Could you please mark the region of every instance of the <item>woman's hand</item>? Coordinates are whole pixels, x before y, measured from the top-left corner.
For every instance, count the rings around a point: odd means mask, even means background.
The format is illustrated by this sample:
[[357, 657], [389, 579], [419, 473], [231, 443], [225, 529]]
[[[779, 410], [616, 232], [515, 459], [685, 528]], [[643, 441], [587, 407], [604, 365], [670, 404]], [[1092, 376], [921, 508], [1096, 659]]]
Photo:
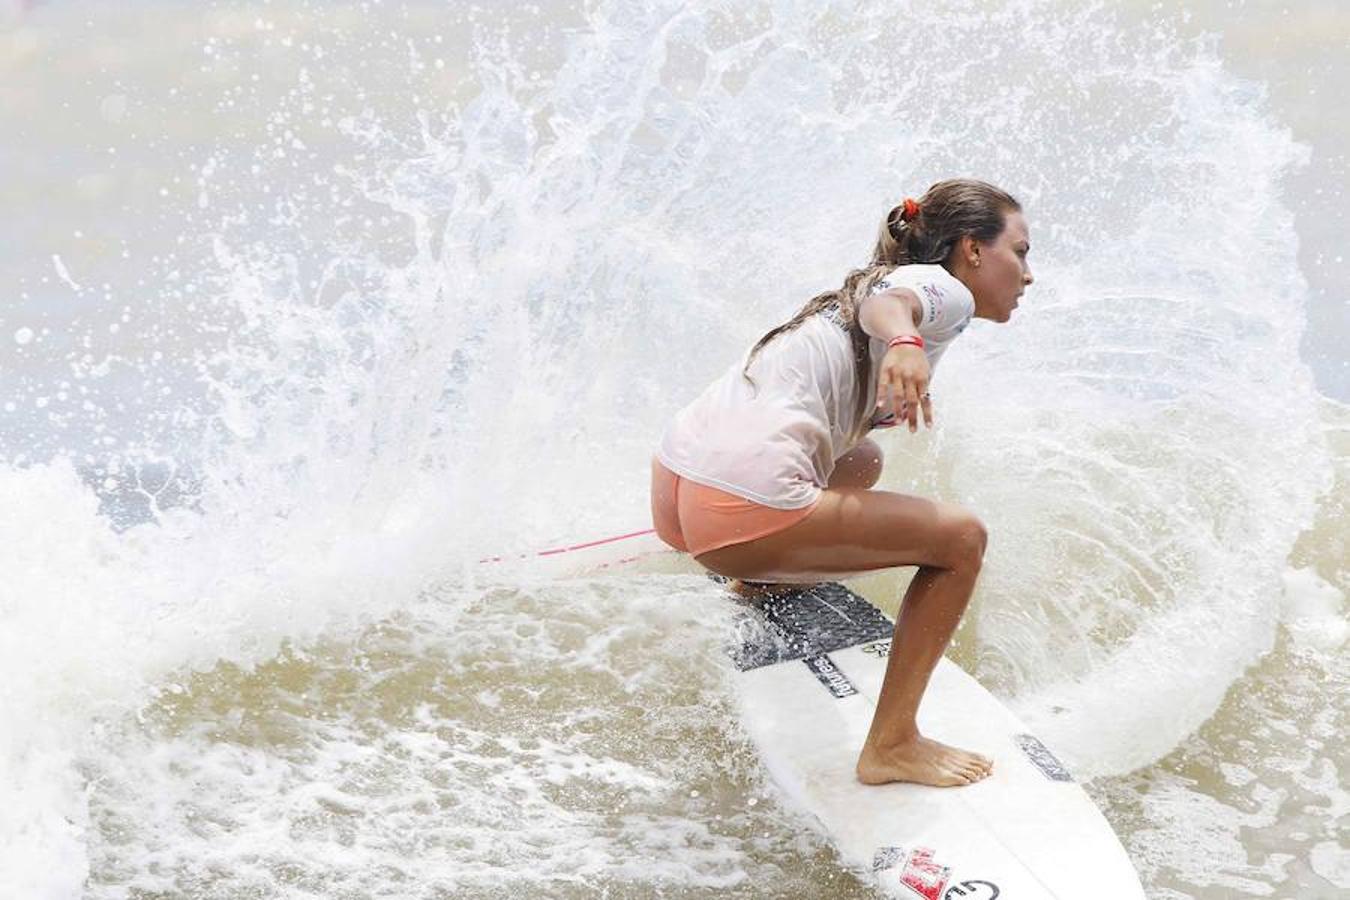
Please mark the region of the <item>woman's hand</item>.
[[901, 344], [890, 348], [882, 359], [879, 373], [876, 406], [877, 410], [889, 407], [898, 425], [901, 420], [908, 422], [910, 433], [916, 433], [919, 413], [921, 409], [925, 427], [932, 428], [933, 415], [928, 390], [930, 367], [923, 349], [907, 344]]

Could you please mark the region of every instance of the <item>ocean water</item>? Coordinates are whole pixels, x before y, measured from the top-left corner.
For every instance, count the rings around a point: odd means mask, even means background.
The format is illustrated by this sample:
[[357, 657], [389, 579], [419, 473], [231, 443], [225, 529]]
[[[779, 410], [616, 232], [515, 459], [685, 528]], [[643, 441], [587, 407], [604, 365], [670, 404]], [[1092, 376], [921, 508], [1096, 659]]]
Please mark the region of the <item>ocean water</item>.
[[[1199, 4], [1178, 13], [1143, 5], [766, 2], [413, 3], [66, 3], [8, 7], [0, 39], [0, 521], [0, 896], [22, 898], [872, 896], [865, 883], [770, 783], [738, 722], [724, 649], [730, 617], [721, 589], [677, 557], [567, 578], [507, 558], [647, 527], [646, 460], [667, 418], [761, 334], [864, 258], [884, 210], [943, 176], [970, 174], [1007, 186], [1027, 207], [1037, 279], [1012, 324], [976, 323], [945, 359], [933, 387], [939, 424], [930, 435], [885, 435], [885, 486], [967, 503], [993, 534], [980, 587], [949, 654], [1024, 717], [1085, 783], [1130, 853], [1151, 898], [1332, 898], [1350, 890], [1346, 832], [1346, 524], [1350, 415], [1345, 405], [1344, 130], [1327, 82], [1350, 25], [1335, 5]], [[861, 577], [854, 587], [893, 613], [909, 572]]]

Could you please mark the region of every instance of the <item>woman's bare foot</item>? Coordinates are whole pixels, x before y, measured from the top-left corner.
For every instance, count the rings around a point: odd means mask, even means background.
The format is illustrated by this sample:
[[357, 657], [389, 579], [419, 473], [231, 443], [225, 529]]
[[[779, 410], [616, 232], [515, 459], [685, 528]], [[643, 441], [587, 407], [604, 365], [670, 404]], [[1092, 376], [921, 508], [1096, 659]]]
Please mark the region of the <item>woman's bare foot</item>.
[[865, 743], [856, 769], [858, 780], [871, 785], [899, 781], [939, 786], [959, 786], [973, 783], [987, 777], [992, 769], [993, 761], [983, 755], [952, 747], [919, 735], [907, 742], [881, 749]]

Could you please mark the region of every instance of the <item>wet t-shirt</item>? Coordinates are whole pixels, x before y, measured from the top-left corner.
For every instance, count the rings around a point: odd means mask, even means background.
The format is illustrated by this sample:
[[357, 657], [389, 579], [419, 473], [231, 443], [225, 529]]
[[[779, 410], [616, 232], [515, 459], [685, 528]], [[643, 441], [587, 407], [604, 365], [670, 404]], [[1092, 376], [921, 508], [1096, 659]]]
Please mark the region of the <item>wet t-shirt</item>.
[[[858, 427], [858, 385], [850, 336], [835, 310], [826, 310], [805, 320], [799, 327], [776, 337], [761, 349], [748, 369], [753, 385], [742, 374], [746, 358], [740, 359], [672, 420], [659, 444], [658, 457], [664, 466], [683, 477], [774, 508], [795, 509], [814, 504], [827, 483], [836, 461], [857, 443]], [[872, 294], [893, 288], [908, 288], [919, 297], [922, 317], [918, 328], [931, 369], [972, 318], [975, 302], [968, 288], [939, 265], [908, 265], [897, 268], [878, 282]], [[880, 363], [887, 349], [884, 339], [870, 339], [868, 397], [875, 395]], [[868, 429], [895, 425], [891, 412], [867, 405]]]

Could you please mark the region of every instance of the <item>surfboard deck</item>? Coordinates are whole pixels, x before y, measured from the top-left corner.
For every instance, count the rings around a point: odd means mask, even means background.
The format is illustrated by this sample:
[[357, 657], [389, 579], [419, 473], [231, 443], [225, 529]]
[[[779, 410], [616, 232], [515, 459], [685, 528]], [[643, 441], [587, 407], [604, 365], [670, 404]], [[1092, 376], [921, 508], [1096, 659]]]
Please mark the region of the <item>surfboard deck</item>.
[[873, 879], [886, 895], [920, 900], [1063, 900], [1086, 897], [1141, 900], [1145, 895], [1127, 855], [1099, 810], [1062, 764], [1009, 710], [954, 663], [942, 658], [933, 674], [918, 715], [920, 731], [941, 741], [987, 754], [996, 760], [992, 775], [977, 784], [946, 789], [912, 784], [862, 785], [855, 777], [856, 758], [870, 725], [887, 662], [894, 622], [841, 584], [827, 583], [783, 592], [746, 604], [728, 651], [737, 667], [737, 691], [744, 723], [775, 782], [791, 800], [818, 820], [847, 865]]

